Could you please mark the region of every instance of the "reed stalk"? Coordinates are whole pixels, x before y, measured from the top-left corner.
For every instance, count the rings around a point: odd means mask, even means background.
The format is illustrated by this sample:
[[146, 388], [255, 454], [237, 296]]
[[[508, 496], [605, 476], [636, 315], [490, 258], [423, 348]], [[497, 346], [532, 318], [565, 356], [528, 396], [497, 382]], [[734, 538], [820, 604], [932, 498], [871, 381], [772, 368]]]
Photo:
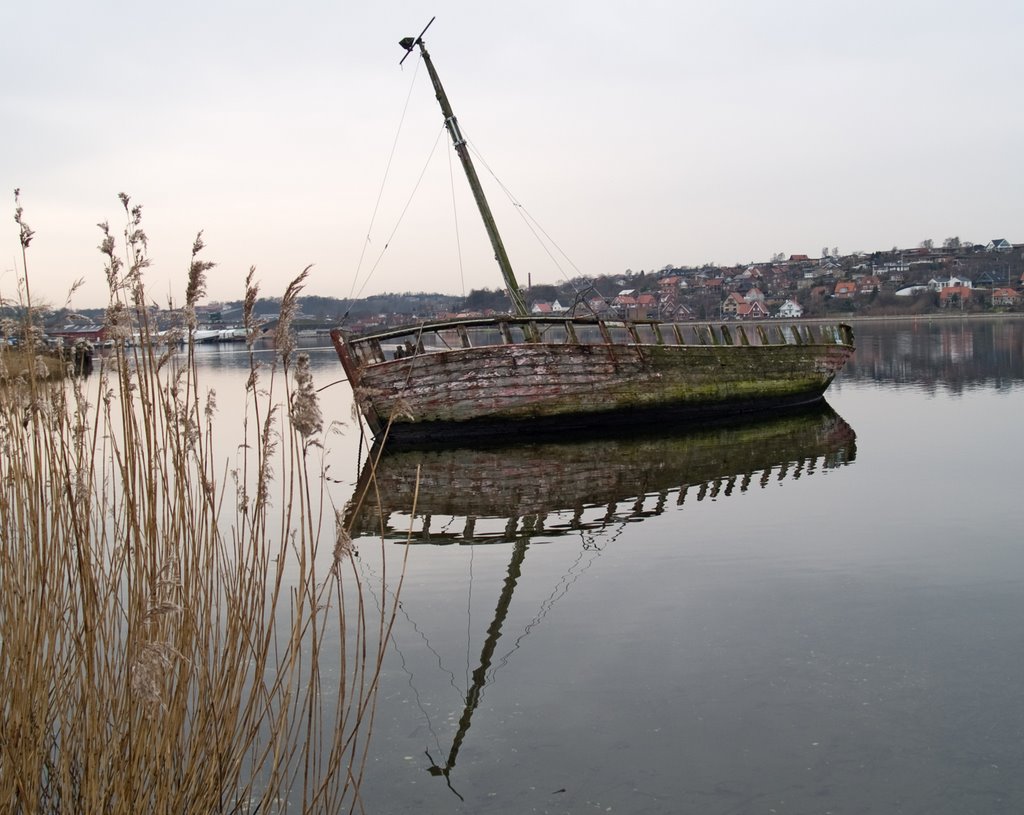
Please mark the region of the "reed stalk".
[[[193, 247], [182, 325], [177, 333], [159, 334], [151, 320], [143, 280], [150, 259], [140, 208], [121, 195], [126, 221], [120, 250], [109, 225], [100, 225], [109, 299], [107, 330], [116, 342], [91, 378], [50, 381], [29, 372], [0, 381], [0, 693], [4, 722], [0, 737], [0, 810], [13, 813], [205, 813], [338, 812], [359, 810], [358, 783], [366, 757], [381, 661], [396, 607], [370, 618], [348, 537], [326, 491], [322, 456], [325, 433], [307, 363], [291, 341], [290, 321], [308, 269], [292, 282], [283, 298], [275, 361], [261, 367], [253, 350], [257, 332], [249, 330], [250, 370], [242, 444], [235, 468], [218, 460], [215, 441], [216, 394], [202, 387], [190, 331], [211, 263], [203, 260], [201, 233]], [[252, 271], [246, 283], [246, 326], [251, 329], [257, 288]], [[20, 203], [16, 220], [26, 235]]]

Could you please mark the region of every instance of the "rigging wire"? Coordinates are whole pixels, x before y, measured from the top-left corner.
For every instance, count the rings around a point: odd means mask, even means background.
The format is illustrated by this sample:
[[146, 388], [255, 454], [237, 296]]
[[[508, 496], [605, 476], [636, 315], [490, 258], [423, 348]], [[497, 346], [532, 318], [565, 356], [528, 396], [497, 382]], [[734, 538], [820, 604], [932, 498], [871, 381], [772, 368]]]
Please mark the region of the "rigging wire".
[[397, 148], [410, 102], [413, 90], [422, 60], [417, 60], [400, 118], [377, 197], [363, 244], [349, 296], [350, 301], [361, 271], [367, 248], [371, 242], [371, 235]]
[[454, 173], [452, 161], [452, 147], [447, 152], [449, 168], [449, 173], [451, 193], [456, 244], [459, 268], [462, 295], [465, 299], [466, 293], [464, 272], [463, 257], [461, 247], [461, 239], [458, 220], [457, 201], [455, 190], [455, 186]]
[[351, 306], [352, 301], [356, 299], [368, 285], [371, 278], [384, 258], [384, 254], [391, 245], [391, 242], [401, 223], [413, 202], [424, 176], [427, 174], [427, 170], [437, 151], [437, 145], [445, 131], [444, 127], [440, 128], [430, 150], [430, 154], [427, 158], [406, 203], [399, 214], [384, 245], [373, 266], [367, 274], [367, 278], [353, 295], [349, 296], [347, 305]]
[[[501, 189], [517, 211], [525, 224], [537, 240], [567, 283], [572, 287], [576, 294], [580, 294], [579, 290], [565, 272], [562, 265], [550, 250], [549, 245], [555, 248], [558, 252], [580, 277], [591, 279], [583, 273], [570, 257], [540, 224], [497, 175], [473, 143], [467, 141], [469, 148]], [[544, 236], [544, 241], [538, 234], [538, 230]]]
[[[382, 261], [383, 257], [403, 220], [429, 166], [445, 128], [441, 128], [425, 164], [410, 195], [375, 262], [360, 283], [367, 251], [372, 241], [371, 237], [397, 150], [413, 91], [422, 61], [422, 55], [416, 63], [406, 96], [399, 122], [372, 213], [349, 294], [344, 304], [343, 319], [347, 318], [351, 305], [360, 297]], [[582, 295], [581, 291], [569, 277], [562, 264], [552, 251], [552, 246], [579, 276], [589, 280], [561, 247], [529, 212], [497, 175], [474, 145], [467, 141], [468, 147], [498, 185], [565, 281], [574, 291], [578, 300]], [[451, 155], [451, 150], [448, 155], [453, 211], [462, 296], [466, 296], [465, 275]]]
[[[508, 660], [521, 646], [522, 642], [532, 631], [536, 626], [540, 624], [557, 603], [569, 592], [580, 577], [593, 566], [595, 561], [604, 552], [603, 548], [588, 549], [585, 545], [583, 550], [578, 553], [576, 559], [562, 576], [559, 582], [544, 601], [543, 600], [537, 613], [514, 640], [510, 649], [494, 663], [489, 672], [486, 681], [488, 685], [492, 684], [498, 671], [507, 664]], [[584, 561], [585, 555], [589, 550], [589, 557]]]
[[[399, 643], [396, 633], [393, 629], [388, 638], [391, 646], [398, 655], [402, 672], [406, 675], [408, 685], [414, 697], [414, 703], [424, 718], [427, 729], [435, 743], [439, 752], [443, 752], [438, 734], [434, 728], [433, 720], [414, 681], [414, 674]], [[398, 609], [414, 631], [420, 638], [427, 649], [435, 657], [439, 670], [449, 677], [449, 683], [460, 695], [465, 692], [458, 686], [455, 674], [446, 668], [439, 652], [435, 649], [427, 635], [419, 626], [405, 608], [404, 603], [398, 601]], [[362, 558], [359, 565], [364, 579], [364, 584], [368, 589], [379, 612], [383, 613], [383, 603], [389, 593], [393, 598], [396, 592], [385, 584], [380, 597], [374, 587], [374, 581], [368, 578], [384, 578]]]

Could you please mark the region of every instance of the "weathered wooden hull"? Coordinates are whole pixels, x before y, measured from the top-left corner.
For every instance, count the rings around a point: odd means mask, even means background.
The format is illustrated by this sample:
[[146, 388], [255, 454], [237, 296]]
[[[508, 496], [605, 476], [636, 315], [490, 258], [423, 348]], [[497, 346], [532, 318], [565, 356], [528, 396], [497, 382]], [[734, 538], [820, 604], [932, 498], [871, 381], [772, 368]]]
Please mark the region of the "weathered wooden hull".
[[341, 331], [333, 335], [354, 390], [356, 401], [375, 435], [386, 431], [396, 441], [483, 434], [532, 432], [663, 419], [683, 419], [770, 411], [817, 402], [853, 351], [852, 342], [802, 342], [754, 344], [605, 343], [529, 342], [450, 348], [361, 363], [353, 358]]

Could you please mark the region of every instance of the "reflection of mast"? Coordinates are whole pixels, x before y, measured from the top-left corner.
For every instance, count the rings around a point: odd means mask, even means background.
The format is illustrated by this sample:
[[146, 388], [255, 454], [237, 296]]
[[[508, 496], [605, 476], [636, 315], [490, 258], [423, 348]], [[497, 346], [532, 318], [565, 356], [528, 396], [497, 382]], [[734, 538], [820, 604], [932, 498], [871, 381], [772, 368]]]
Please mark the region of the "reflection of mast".
[[513, 593], [520, 575], [528, 544], [526, 537], [521, 537], [515, 544], [507, 575], [496, 608], [493, 620], [487, 631], [479, 665], [472, 674], [472, 683], [467, 692], [465, 708], [459, 721], [458, 728], [445, 764], [439, 767], [427, 751], [427, 756], [433, 764], [428, 770], [431, 775], [444, 777], [450, 789], [462, 800], [462, 796], [451, 786], [450, 772], [454, 768], [459, 750], [470, 727], [472, 715], [480, 701], [488, 669], [492, 661], [511, 602]]

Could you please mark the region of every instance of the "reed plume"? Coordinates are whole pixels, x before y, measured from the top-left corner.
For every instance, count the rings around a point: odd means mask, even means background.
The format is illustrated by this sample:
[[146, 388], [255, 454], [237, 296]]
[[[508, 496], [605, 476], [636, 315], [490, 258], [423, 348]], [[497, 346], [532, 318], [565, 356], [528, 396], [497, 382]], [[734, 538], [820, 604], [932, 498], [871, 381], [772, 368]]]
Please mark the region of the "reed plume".
[[[0, 810], [13, 813], [339, 812], [356, 808], [383, 648], [395, 609], [369, 620], [351, 550], [333, 529], [321, 535], [323, 519], [334, 520], [319, 458], [323, 424], [307, 360], [285, 341], [257, 388], [256, 331], [248, 332], [251, 374], [237, 466], [229, 472], [216, 444], [217, 400], [198, 375], [191, 328], [208, 269], [199, 232], [189, 266], [181, 350], [169, 355], [147, 306], [144, 278], [149, 259], [141, 207], [120, 195], [124, 216], [121, 250], [110, 226], [102, 222], [100, 247], [109, 293], [106, 331], [114, 344], [91, 379], [0, 378], [0, 696], [5, 724], [0, 733]], [[320, 670], [327, 639], [341, 643], [329, 676]], [[293, 310], [307, 271], [290, 284], [284, 302]], [[24, 250], [33, 239], [18, 202], [16, 217]], [[250, 271], [246, 299], [257, 290]]]

